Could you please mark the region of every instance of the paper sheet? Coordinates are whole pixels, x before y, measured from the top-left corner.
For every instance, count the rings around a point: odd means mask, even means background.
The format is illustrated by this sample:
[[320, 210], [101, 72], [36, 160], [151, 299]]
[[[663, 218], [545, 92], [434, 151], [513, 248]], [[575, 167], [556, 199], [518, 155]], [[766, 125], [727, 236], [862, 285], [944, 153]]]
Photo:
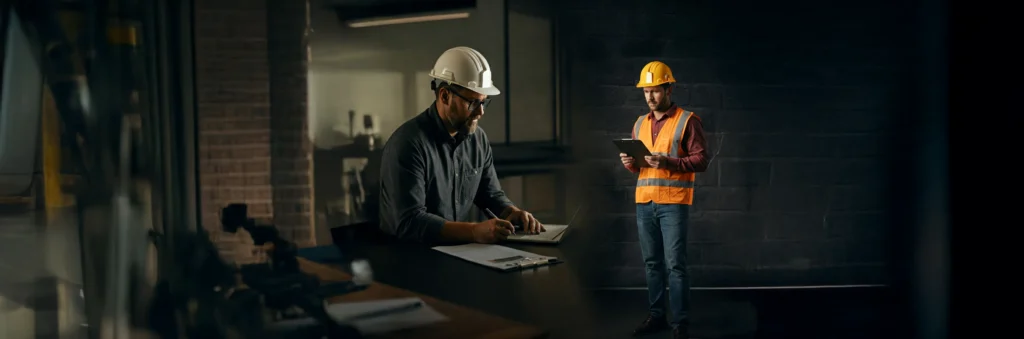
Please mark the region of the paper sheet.
[[567, 225], [545, 224], [544, 227], [546, 231], [538, 234], [525, 234], [519, 233], [508, 237], [508, 241], [525, 242], [554, 243], [565, 231], [568, 226]]
[[462, 245], [450, 246], [437, 246], [432, 248], [436, 250], [472, 262], [482, 265], [502, 270], [507, 270], [516, 269], [522, 267], [529, 267], [547, 264], [550, 260], [558, 258], [540, 255], [499, 245], [470, 243]]
[[[381, 334], [409, 328], [424, 326], [449, 320], [448, 318], [431, 307], [418, 297], [392, 299], [331, 304], [326, 307], [327, 313], [337, 321], [351, 325], [366, 335]], [[349, 322], [345, 319], [408, 304], [421, 301], [422, 306], [416, 309], [383, 316]], [[288, 320], [276, 323], [274, 327], [297, 327], [310, 324], [315, 321], [307, 318], [303, 319]]]

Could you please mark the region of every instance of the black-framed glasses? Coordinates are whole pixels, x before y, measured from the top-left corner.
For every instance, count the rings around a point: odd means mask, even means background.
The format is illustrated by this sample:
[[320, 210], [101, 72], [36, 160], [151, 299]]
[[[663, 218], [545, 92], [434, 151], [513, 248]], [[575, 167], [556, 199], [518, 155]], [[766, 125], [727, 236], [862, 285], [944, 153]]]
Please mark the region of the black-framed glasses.
[[448, 91], [454, 95], [460, 98], [468, 103], [468, 111], [471, 112], [475, 111], [479, 107], [486, 108], [489, 104], [492, 98], [486, 98], [482, 100], [476, 99], [470, 99], [460, 94], [452, 87], [448, 87]]

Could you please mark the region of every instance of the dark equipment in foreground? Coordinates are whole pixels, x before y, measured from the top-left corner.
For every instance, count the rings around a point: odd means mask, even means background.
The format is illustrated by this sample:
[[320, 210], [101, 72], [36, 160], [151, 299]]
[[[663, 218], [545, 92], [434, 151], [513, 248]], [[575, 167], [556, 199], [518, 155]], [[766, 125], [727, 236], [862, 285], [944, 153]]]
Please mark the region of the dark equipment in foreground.
[[[206, 234], [189, 235], [179, 243], [182, 247], [170, 252], [178, 256], [174, 261], [191, 264], [177, 266], [173, 277], [158, 284], [150, 315], [150, 326], [163, 337], [218, 338], [240, 337], [247, 338], [334, 338], [355, 339], [363, 337], [355, 328], [337, 322], [327, 314], [324, 299], [365, 289], [366, 285], [348, 281], [321, 285], [317, 277], [300, 271], [294, 244], [280, 237], [276, 227], [269, 225], [259, 225], [247, 215], [247, 205], [233, 204], [222, 209], [222, 227], [225, 232], [234, 233], [241, 229], [248, 231], [257, 246], [272, 244], [267, 263], [241, 265], [238, 269], [222, 261], [214, 245]], [[307, 317], [316, 321], [311, 326], [293, 327], [273, 327], [272, 322]], [[240, 287], [238, 283], [239, 276], [246, 287]]]

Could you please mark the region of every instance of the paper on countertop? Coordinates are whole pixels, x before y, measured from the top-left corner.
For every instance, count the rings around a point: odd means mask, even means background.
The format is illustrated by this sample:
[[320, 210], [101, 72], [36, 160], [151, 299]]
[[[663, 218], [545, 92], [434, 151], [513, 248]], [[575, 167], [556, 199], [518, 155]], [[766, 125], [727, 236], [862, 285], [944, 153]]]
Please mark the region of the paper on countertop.
[[532, 253], [504, 246], [489, 244], [470, 243], [461, 245], [449, 246], [437, 246], [432, 248], [438, 251], [475, 263], [501, 270], [511, 270], [524, 267], [532, 267], [546, 264], [557, 258]]
[[544, 224], [545, 231], [538, 234], [529, 234], [521, 233], [508, 236], [508, 241], [525, 242], [529, 242], [552, 243], [557, 241], [555, 240], [564, 233], [568, 225]]
[[[381, 334], [409, 328], [419, 327], [450, 320], [445, 316], [437, 311], [419, 297], [390, 299], [359, 302], [353, 302], [329, 304], [326, 308], [327, 313], [335, 320], [353, 326], [363, 334], [368, 335]], [[356, 316], [413, 303], [414, 302], [421, 302], [422, 306], [416, 309], [384, 316], [347, 322], [346, 319]], [[299, 327], [312, 324], [315, 320], [307, 318], [282, 321], [274, 324], [274, 327]]]

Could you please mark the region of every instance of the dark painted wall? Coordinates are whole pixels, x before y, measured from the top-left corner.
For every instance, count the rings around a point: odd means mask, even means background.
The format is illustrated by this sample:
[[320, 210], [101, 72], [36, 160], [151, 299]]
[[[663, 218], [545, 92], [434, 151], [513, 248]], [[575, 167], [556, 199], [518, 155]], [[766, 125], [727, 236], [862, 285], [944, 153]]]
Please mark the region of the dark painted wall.
[[911, 86], [913, 16], [892, 1], [805, 1], [801, 2], [711, 1], [590, 1], [563, 1], [559, 34], [564, 55], [566, 105], [575, 125], [574, 142], [580, 164], [589, 167], [590, 245], [604, 268], [589, 273], [592, 286], [644, 286], [644, 273], [637, 239], [633, 197], [635, 177], [620, 165], [610, 138], [628, 137], [635, 118], [647, 110], [640, 90], [634, 86], [644, 64], [654, 59], [668, 63], [680, 84], [673, 99], [702, 117], [714, 159], [707, 172], [699, 174], [689, 233], [689, 260], [694, 286], [725, 286], [886, 283], [886, 243], [890, 226], [886, 219], [887, 156], [897, 151], [886, 146], [892, 120], [907, 108]]

